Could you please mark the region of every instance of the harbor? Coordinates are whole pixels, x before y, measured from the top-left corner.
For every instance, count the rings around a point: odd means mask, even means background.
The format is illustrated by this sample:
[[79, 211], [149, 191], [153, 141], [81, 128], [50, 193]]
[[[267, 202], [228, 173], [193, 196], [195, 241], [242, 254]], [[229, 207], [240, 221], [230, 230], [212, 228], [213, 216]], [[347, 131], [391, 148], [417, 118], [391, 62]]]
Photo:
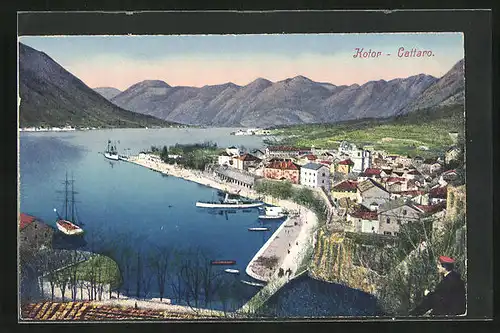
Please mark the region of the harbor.
[[[268, 204], [281, 207], [291, 212], [297, 212], [287, 218], [259, 250], [250, 261], [245, 270], [248, 275], [257, 280], [267, 282], [283, 268], [284, 271], [288, 271], [290, 278], [297, 273], [298, 263], [297, 259], [307, 244], [309, 238], [318, 222], [316, 215], [308, 209], [288, 200], [279, 200], [269, 197], [262, 198], [258, 193], [251, 189], [219, 181], [217, 179], [199, 171], [188, 170], [164, 163], [150, 161], [132, 156], [127, 161], [135, 164], [163, 173], [234, 194], [239, 194], [250, 199], [259, 199]], [[277, 258], [275, 265], [269, 269], [265, 263], [265, 258], [271, 258], [273, 257]]]

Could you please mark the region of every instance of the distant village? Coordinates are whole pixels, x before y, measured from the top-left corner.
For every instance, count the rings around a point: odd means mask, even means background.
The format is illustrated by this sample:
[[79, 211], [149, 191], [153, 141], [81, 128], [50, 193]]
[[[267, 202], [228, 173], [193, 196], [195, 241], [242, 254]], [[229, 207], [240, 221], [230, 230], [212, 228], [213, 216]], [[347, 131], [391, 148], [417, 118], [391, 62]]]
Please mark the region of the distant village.
[[[397, 236], [401, 225], [426, 218], [431, 218], [436, 221], [456, 213], [458, 207], [465, 208], [465, 188], [463, 178], [456, 169], [449, 167], [457, 164], [462, 152], [457, 143], [457, 133], [449, 133], [455, 142], [442, 157], [428, 158], [393, 155], [382, 151], [369, 150], [346, 141], [342, 142], [337, 150], [311, 147], [271, 146], [246, 152], [235, 146], [228, 147], [218, 156], [217, 165], [209, 171], [219, 179], [247, 188], [253, 188], [256, 183], [264, 179], [278, 181], [288, 181], [296, 186], [314, 189], [324, 193], [336, 213], [337, 217], [342, 219], [345, 231], [377, 234], [389, 236]], [[142, 153], [140, 158], [154, 159], [158, 157]]]

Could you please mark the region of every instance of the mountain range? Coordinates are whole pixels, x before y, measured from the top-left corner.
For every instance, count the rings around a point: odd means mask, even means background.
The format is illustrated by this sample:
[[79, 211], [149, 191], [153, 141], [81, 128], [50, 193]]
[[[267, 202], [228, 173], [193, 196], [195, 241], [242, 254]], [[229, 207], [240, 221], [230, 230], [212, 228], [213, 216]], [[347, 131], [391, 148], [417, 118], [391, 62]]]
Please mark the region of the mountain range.
[[112, 103], [89, 87], [79, 79], [66, 70], [46, 54], [20, 43], [19, 48], [19, 95], [20, 99], [19, 112], [19, 127], [42, 126], [62, 126], [69, 125], [81, 127], [141, 127], [156, 126], [165, 127], [173, 125], [172, 123], [152, 116], [125, 110]]
[[389, 80], [370, 81], [362, 85], [336, 85], [324, 82], [316, 82], [304, 76], [298, 76], [275, 82], [260, 77], [243, 87], [230, 82], [218, 85], [208, 85], [203, 87], [171, 86], [162, 80], [146, 80], [135, 84], [124, 91], [111, 87], [89, 88], [86, 84], [66, 70], [46, 54], [19, 43], [19, 85], [20, 103], [19, 118], [21, 127], [46, 125], [59, 126], [127, 127], [166, 126], [180, 123], [194, 125], [244, 127], [263, 127], [309, 123], [328, 123], [367, 118], [385, 118], [415, 112], [419, 110], [464, 103], [464, 63], [463, 59], [456, 64], [441, 78], [423, 74]]
[[154, 116], [165, 120], [182, 123], [208, 126], [265, 127], [273, 125], [289, 125], [303, 123], [317, 123], [334, 122], [366, 118], [385, 118], [404, 114], [418, 110], [464, 103], [464, 64], [463, 59], [456, 64], [441, 78], [423, 74], [386, 81], [382, 80], [368, 82], [362, 85], [355, 84], [338, 86], [330, 83], [316, 82], [304, 76], [299, 76], [276, 82], [272, 82], [261, 77], [244, 86], [228, 83], [201, 87], [171, 86], [162, 80], [146, 80], [133, 85], [124, 91], [110, 98], [111, 102], [127, 110]]

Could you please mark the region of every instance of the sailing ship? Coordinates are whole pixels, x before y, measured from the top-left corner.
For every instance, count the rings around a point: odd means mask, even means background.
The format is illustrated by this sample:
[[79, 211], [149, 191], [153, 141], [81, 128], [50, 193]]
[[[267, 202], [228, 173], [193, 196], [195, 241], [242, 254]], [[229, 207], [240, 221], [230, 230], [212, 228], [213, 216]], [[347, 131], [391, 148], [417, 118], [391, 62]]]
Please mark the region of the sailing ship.
[[117, 151], [116, 144], [117, 143], [112, 143], [112, 141], [110, 140], [108, 140], [106, 151], [104, 153], [105, 158], [112, 160], [119, 160], [120, 158]]
[[[66, 235], [70, 236], [74, 236], [83, 234], [84, 230], [76, 223], [76, 211], [75, 200], [74, 196], [76, 192], [74, 190], [74, 179], [68, 180], [67, 172], [66, 177], [64, 182], [65, 186], [65, 190], [64, 192], [65, 196], [64, 207], [64, 217], [60, 216], [55, 207], [54, 212], [56, 213], [58, 218], [56, 222], [57, 229]], [[71, 190], [68, 189], [70, 183], [71, 185]]]
[[234, 198], [229, 198], [229, 194], [226, 192], [224, 199], [219, 201], [200, 201], [196, 202], [196, 207], [209, 208], [218, 208], [239, 209], [243, 209], [259, 207], [263, 205], [263, 203], [249, 200], [238, 199]]

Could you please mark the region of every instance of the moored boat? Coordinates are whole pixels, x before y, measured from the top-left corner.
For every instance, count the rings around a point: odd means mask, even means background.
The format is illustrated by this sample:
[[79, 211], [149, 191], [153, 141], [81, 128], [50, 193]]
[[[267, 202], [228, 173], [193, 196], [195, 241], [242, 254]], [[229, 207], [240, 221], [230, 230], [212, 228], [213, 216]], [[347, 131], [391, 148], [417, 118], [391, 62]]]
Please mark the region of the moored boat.
[[261, 219], [280, 219], [288, 215], [283, 211], [284, 210], [280, 207], [265, 207], [264, 212], [264, 214], [259, 215], [258, 218]]
[[267, 231], [270, 229], [266, 227], [255, 227], [253, 228], [248, 228], [249, 231]]
[[83, 234], [83, 229], [76, 225], [66, 220], [60, 219], [59, 220], [55, 222], [58, 229], [58, 230], [67, 235], [71, 236], [76, 235]]
[[[83, 234], [84, 230], [76, 223], [76, 216], [77, 216], [75, 204], [75, 200], [74, 196], [76, 192], [74, 191], [73, 187], [74, 179], [68, 180], [67, 174], [64, 182], [65, 186], [65, 190], [64, 192], [65, 198], [64, 211], [65, 213], [64, 218], [59, 215], [56, 208], [53, 209], [57, 216], [56, 225], [57, 229], [64, 234], [70, 236], [74, 236]], [[70, 182], [71, 184], [71, 189], [68, 189]], [[82, 223], [79, 224], [83, 225]]]
[[241, 280], [242, 283], [253, 286], [260, 287], [264, 287], [265, 285], [261, 283], [247, 281], [245, 280]]
[[236, 263], [236, 261], [234, 260], [212, 260], [211, 263], [211, 265], [235, 265]]
[[225, 269], [224, 271], [227, 273], [234, 274], [238, 274], [240, 273], [239, 270], [235, 269]]
[[200, 201], [196, 202], [196, 207], [207, 208], [222, 208], [237, 209], [254, 208], [259, 207], [263, 205], [263, 203], [249, 200], [235, 199], [229, 198], [229, 194], [226, 194], [225, 198], [219, 202], [215, 201], [208, 202]]
[[110, 139], [108, 142], [106, 150], [104, 153], [105, 158], [112, 160], [118, 160], [120, 159], [117, 151], [116, 144], [113, 144]]

